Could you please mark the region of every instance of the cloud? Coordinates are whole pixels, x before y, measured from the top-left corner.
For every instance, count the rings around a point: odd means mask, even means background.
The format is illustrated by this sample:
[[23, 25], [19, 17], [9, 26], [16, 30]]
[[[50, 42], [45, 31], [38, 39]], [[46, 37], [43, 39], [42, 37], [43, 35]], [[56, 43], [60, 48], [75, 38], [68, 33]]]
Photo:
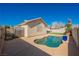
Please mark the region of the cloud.
[[79, 24], [74, 24], [72, 25], [74, 29], [74, 27], [79, 27]]
[[65, 26], [65, 23], [64, 23], [60, 21], [61, 22], [58, 21], [54, 21], [56, 22], [52, 22], [52, 26], [50, 27], [55, 28], [61, 28]]
[[57, 26], [55, 25], [60, 26], [65, 26], [65, 23], [56, 21], [52, 23], [52, 26]]

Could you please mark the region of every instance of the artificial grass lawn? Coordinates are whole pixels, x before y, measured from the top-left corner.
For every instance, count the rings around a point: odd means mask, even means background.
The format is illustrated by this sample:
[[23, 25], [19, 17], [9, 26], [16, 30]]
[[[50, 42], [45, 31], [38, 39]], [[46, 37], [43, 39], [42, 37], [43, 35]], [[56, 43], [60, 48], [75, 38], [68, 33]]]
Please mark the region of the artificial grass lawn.
[[56, 33], [50, 32], [50, 34], [56, 34], [61, 35], [65, 35], [65, 33]]

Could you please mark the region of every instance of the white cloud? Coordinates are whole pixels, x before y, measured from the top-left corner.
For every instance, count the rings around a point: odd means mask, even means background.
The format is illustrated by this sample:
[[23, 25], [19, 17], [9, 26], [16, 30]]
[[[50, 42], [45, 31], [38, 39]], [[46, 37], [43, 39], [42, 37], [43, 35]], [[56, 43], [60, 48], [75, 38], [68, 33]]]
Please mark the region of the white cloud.
[[75, 27], [79, 27], [79, 24], [73, 24], [73, 29]]
[[56, 21], [52, 23], [52, 27], [57, 27], [55, 26], [61, 27], [65, 26], [65, 23]]

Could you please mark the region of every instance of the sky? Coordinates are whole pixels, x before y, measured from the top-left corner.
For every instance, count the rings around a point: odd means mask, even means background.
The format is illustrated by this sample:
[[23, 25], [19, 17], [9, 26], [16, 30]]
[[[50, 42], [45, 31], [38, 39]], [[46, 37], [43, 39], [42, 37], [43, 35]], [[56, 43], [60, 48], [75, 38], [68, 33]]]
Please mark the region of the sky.
[[68, 19], [72, 19], [72, 23], [75, 24], [79, 24], [79, 4], [67, 4], [61, 3], [63, 4], [59, 3], [60, 4], [54, 3], [48, 3], [50, 4], [46, 3], [15, 3], [17, 4], [13, 3], [5, 3], [7, 4], [3, 3], [0, 3], [0, 25], [10, 25], [14, 26], [21, 23], [25, 20], [28, 20], [40, 17], [49, 25], [50, 25], [55, 22], [61, 22], [65, 24], [67, 23]]

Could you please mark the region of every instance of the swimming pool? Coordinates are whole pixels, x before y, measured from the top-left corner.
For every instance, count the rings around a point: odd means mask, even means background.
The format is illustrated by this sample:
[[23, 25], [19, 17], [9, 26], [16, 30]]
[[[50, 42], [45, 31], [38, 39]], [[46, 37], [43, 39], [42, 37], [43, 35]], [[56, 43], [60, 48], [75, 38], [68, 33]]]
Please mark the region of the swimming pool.
[[67, 41], [67, 36], [62, 36], [58, 37], [54, 36], [47, 36], [49, 37], [45, 37], [41, 39], [37, 39], [33, 41], [37, 44], [44, 45], [45, 45], [49, 47], [56, 47], [60, 46], [63, 42], [64, 41], [62, 40]]

